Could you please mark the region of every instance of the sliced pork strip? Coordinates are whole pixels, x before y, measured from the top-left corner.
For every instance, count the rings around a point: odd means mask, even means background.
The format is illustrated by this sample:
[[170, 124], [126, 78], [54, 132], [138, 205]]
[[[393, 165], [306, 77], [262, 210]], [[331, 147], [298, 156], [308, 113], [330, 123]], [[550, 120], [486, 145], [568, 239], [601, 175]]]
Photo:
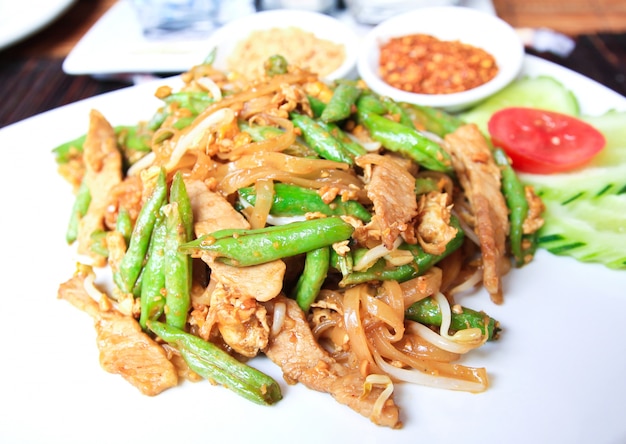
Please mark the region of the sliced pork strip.
[[304, 313], [294, 300], [281, 295], [269, 302], [271, 312], [277, 303], [286, 304], [286, 316], [278, 332], [273, 332], [270, 338], [268, 346], [264, 351], [267, 356], [282, 369], [286, 381], [297, 381], [314, 390], [331, 394], [340, 403], [346, 405], [377, 424], [394, 428], [402, 427], [399, 418], [399, 411], [392, 398], [388, 399], [379, 413], [374, 411], [374, 405], [383, 390], [375, 386], [370, 393], [364, 396], [363, 389], [365, 380], [358, 370], [345, 367], [334, 360], [316, 341], [311, 330]]
[[251, 358], [257, 355], [259, 351], [267, 346], [270, 331], [267, 321], [267, 313], [265, 307], [248, 295], [240, 293], [238, 287], [228, 287], [218, 282], [211, 294], [208, 317], [212, 319], [217, 327], [225, 343], [232, 347], [235, 351], [243, 356]]
[[132, 317], [124, 315], [112, 307], [102, 308], [87, 292], [85, 288], [85, 279], [87, 275], [78, 273], [68, 281], [59, 286], [58, 297], [69, 302], [77, 308], [87, 313], [94, 319], [101, 366], [108, 372], [120, 375], [145, 395], [153, 396], [178, 384], [178, 377], [176, 368], [168, 358], [165, 350], [142, 331], [137, 321]]
[[[208, 254], [201, 258], [208, 263], [216, 280], [229, 287], [237, 287], [240, 293], [249, 295], [260, 301], [267, 301], [274, 297], [281, 291], [286, 268], [285, 263], [280, 260], [249, 267], [235, 267], [214, 261]], [[194, 214], [196, 236], [201, 236], [221, 229], [232, 228], [249, 229], [250, 225], [244, 217], [232, 207], [230, 203], [218, 193], [209, 190], [203, 182], [199, 181], [187, 182], [187, 188]]]
[[[367, 154], [356, 159], [357, 164], [364, 168], [371, 166], [371, 176], [365, 188], [368, 198], [372, 201], [374, 209], [374, 215], [371, 222], [364, 227], [356, 230], [360, 231], [379, 230], [379, 235], [386, 248], [391, 250], [396, 239], [404, 232], [409, 229], [409, 224], [417, 214], [418, 208], [415, 192], [415, 178], [401, 163], [394, 160], [392, 156], [383, 156], [376, 154]], [[363, 237], [358, 231], [354, 237]]]
[[501, 191], [501, 172], [494, 160], [488, 143], [478, 128], [474, 125], [464, 125], [445, 137], [445, 147], [451, 155], [455, 171], [468, 200], [475, 219], [475, 230], [479, 240], [483, 263], [483, 283], [493, 301], [499, 304], [503, 302], [501, 277], [508, 270], [505, 265], [506, 257], [506, 238], [509, 232], [508, 208], [504, 197]]
[[90, 190], [91, 200], [87, 212], [80, 220], [78, 231], [78, 244], [77, 251], [92, 258], [96, 266], [105, 266], [106, 258], [92, 252], [90, 247], [92, 243], [91, 234], [104, 229], [105, 214], [108, 204], [108, 196], [111, 189], [122, 181], [122, 160], [121, 155], [117, 148], [116, 138], [114, 129], [101, 113], [92, 109], [90, 116], [89, 126], [85, 141], [83, 158], [85, 165], [85, 175], [83, 179]]
[[185, 181], [186, 187], [191, 203], [195, 225], [194, 229], [197, 237], [222, 229], [227, 228], [247, 229], [251, 227], [244, 216], [235, 210], [229, 202], [220, 194], [210, 190], [204, 182], [197, 180]]

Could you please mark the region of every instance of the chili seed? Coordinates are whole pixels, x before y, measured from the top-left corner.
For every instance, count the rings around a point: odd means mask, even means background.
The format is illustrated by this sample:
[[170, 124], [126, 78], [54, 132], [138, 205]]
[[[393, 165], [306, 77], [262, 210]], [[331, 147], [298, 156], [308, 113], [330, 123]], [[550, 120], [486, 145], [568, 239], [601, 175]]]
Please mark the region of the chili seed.
[[446, 94], [470, 90], [487, 82], [498, 74], [498, 68], [495, 58], [485, 50], [459, 41], [444, 41], [426, 34], [412, 34], [391, 39], [380, 47], [379, 71], [383, 80], [391, 86], [405, 91], [424, 94]]

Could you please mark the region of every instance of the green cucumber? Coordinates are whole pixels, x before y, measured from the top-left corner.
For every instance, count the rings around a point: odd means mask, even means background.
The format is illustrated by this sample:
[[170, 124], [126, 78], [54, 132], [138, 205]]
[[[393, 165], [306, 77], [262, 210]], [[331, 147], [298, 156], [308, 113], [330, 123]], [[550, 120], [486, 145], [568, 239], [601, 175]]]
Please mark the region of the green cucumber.
[[626, 200], [626, 162], [615, 166], [599, 167], [593, 167], [577, 170], [575, 172], [547, 175], [518, 174], [524, 183], [533, 185], [536, 193], [544, 200], [551, 200], [563, 205], [577, 200], [592, 199], [608, 195], [623, 195]]
[[582, 262], [591, 262], [600, 263], [610, 268], [619, 269], [626, 269], [626, 198], [622, 196], [610, 195], [591, 200], [587, 199], [564, 205], [554, 201], [544, 201], [546, 205], [546, 211], [544, 215], [545, 225], [539, 232], [538, 241], [538, 246], [558, 255], [570, 256]]
[[528, 107], [548, 110], [570, 115], [578, 116], [580, 112], [580, 107], [576, 96], [561, 83], [552, 77], [546, 76], [524, 77], [513, 82], [499, 92], [493, 95], [469, 110], [461, 113], [459, 117], [467, 123], [475, 123], [484, 133], [488, 135], [487, 123], [494, 112], [507, 107]]
[[545, 223], [539, 234], [538, 246], [555, 254], [571, 256], [583, 262], [598, 262], [615, 269], [626, 269], [626, 112], [610, 111], [600, 116], [584, 117], [584, 120], [591, 124], [603, 133], [607, 142], [606, 146], [586, 167], [572, 172], [549, 175], [537, 175], [521, 174], [520, 178], [524, 183], [531, 184], [546, 206], [546, 210], [543, 215]]
[[590, 166], [606, 166], [617, 165], [621, 163], [626, 163], [626, 111], [620, 111], [612, 110], [600, 116], [581, 116], [581, 119], [592, 125], [604, 135], [607, 143], [604, 149], [591, 161]]

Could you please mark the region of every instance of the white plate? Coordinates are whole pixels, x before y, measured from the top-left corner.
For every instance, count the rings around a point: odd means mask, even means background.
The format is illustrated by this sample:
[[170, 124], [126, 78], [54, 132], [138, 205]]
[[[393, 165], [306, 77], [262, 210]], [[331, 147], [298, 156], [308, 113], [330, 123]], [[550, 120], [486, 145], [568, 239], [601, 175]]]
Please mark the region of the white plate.
[[[110, 8], [82, 38], [68, 55], [63, 64], [63, 71], [71, 75], [109, 75], [121, 73], [180, 73], [203, 61], [211, 49], [207, 43], [206, 38], [160, 41], [146, 39], [142, 33], [134, 12], [128, 0], [121, 0]], [[464, 0], [463, 5], [491, 13], [496, 13], [491, 0]], [[372, 27], [357, 24], [346, 11], [337, 17], [356, 30], [360, 35], [364, 35]], [[245, 16], [243, 11], [238, 12]]]
[[210, 51], [206, 43], [206, 37], [198, 38], [151, 40], [144, 36], [134, 10], [129, 0], [120, 0], [111, 7], [82, 38], [70, 52], [64, 61], [62, 68], [69, 75], [97, 74], [136, 73], [180, 73], [203, 61]]
[[[5, 443], [204, 443], [208, 442], [309, 443], [450, 443], [481, 444], [492, 442], [512, 444], [543, 443], [626, 443], [624, 411], [626, 404], [626, 355], [623, 342], [626, 305], [626, 271], [614, 271], [540, 251], [533, 263], [520, 270], [514, 270], [505, 278], [505, 303], [501, 306], [493, 305], [484, 291], [460, 301], [466, 306], [485, 310], [500, 321], [504, 328], [501, 339], [474, 353], [467, 364], [486, 366], [492, 384], [488, 391], [478, 395], [405, 385], [395, 387], [405, 428], [398, 430], [381, 429], [325, 394], [285, 384], [277, 367], [266, 359], [254, 359], [253, 364], [279, 380], [285, 398], [274, 407], [260, 407], [208, 382], [187, 383], [154, 397], [145, 397], [118, 376], [109, 374], [100, 369], [91, 318], [56, 297], [58, 285], [72, 275], [75, 259], [63, 240], [66, 222], [72, 203], [69, 188], [57, 174], [50, 148], [86, 131], [89, 110], [96, 107], [115, 124], [129, 124], [151, 116], [156, 104], [153, 83], [113, 92], [45, 113], [0, 129], [0, 148], [5, 169], [0, 178], [3, 200], [0, 238], [3, 254], [0, 336], [2, 340], [0, 374], [0, 442]], [[529, 56], [525, 63], [525, 73], [553, 75], [578, 94], [586, 113], [599, 113], [611, 108], [626, 110], [626, 99], [584, 77], [550, 63]]]
[[69, 8], [73, 4], [75, 0], [0, 0], [0, 50], [24, 39], [40, 30], [49, 24], [57, 18]]

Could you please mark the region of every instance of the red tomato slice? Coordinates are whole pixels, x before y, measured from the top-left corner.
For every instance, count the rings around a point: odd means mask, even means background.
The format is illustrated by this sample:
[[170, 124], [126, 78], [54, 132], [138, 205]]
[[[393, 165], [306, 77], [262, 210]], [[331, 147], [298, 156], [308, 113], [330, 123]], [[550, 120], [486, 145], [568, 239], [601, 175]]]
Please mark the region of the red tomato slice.
[[513, 168], [521, 172], [540, 174], [547, 174], [568, 171], [582, 166], [591, 160], [606, 144], [603, 134], [586, 122], [571, 116], [554, 112], [530, 108], [513, 107], [503, 109], [493, 114], [488, 123], [488, 129], [494, 145], [503, 149], [511, 159]]

